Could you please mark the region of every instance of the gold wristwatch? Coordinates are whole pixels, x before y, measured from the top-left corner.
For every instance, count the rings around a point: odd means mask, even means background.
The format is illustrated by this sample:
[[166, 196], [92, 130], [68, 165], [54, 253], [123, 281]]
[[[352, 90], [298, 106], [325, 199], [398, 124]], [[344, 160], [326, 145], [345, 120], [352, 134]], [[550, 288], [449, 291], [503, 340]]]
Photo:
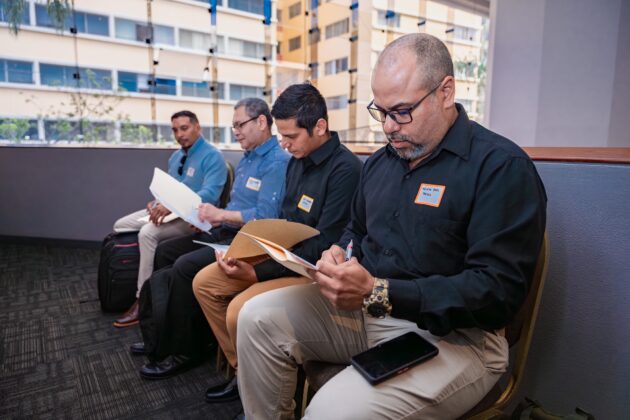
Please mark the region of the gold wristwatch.
[[364, 298], [363, 303], [363, 312], [370, 316], [377, 318], [383, 318], [392, 312], [392, 306], [389, 300], [389, 284], [388, 280], [379, 278], [374, 278], [374, 284], [372, 292], [369, 296]]

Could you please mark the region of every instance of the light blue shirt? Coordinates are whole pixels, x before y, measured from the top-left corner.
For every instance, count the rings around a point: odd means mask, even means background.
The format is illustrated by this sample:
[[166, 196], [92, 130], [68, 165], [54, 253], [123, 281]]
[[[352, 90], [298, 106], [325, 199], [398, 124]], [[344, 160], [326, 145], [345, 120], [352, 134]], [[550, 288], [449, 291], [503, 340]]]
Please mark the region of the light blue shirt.
[[231, 195], [231, 199], [226, 209], [240, 211], [244, 222], [256, 219], [277, 218], [284, 195], [284, 187], [286, 170], [290, 155], [280, 147], [276, 137], [274, 135], [264, 143], [252, 150], [245, 152], [235, 171], [235, 177]]
[[[199, 137], [195, 143], [189, 148], [187, 152], [182, 149], [178, 150], [171, 155], [168, 162], [168, 173], [176, 179], [186, 185], [198, 194], [204, 203], [210, 203], [218, 206], [220, 198], [227, 176], [227, 167], [222, 153], [214, 146], [206, 141], [203, 137]], [[182, 158], [187, 153], [187, 157], [182, 168], [182, 175], [178, 174]]]

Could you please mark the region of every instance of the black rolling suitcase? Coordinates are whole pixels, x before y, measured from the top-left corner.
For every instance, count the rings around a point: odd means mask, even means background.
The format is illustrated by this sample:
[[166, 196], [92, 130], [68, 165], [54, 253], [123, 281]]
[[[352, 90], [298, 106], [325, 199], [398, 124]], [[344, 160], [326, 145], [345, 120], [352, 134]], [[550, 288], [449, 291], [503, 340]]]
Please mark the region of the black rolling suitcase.
[[101, 308], [104, 312], [122, 312], [128, 309], [132, 305], [136, 298], [137, 280], [140, 254], [139, 249], [137, 232], [127, 232], [123, 233], [112, 233], [105, 237], [102, 244], [98, 274], [98, 291]]

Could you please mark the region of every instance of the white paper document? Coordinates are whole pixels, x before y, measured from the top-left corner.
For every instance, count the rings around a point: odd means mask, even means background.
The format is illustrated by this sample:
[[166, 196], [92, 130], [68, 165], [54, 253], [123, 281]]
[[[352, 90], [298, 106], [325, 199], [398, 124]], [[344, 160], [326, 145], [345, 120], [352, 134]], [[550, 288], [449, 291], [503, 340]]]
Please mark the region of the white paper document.
[[203, 231], [208, 231], [213, 227], [210, 223], [200, 221], [198, 217], [198, 207], [202, 202], [201, 197], [184, 184], [178, 181], [167, 173], [158, 168], [155, 168], [153, 178], [149, 188], [154, 197], [165, 207], [173, 213], [187, 222]]
[[199, 244], [207, 246], [212, 248], [218, 251], [224, 253], [228, 251], [229, 245], [219, 244], [212, 243], [195, 240], [193, 240], [193, 242]]

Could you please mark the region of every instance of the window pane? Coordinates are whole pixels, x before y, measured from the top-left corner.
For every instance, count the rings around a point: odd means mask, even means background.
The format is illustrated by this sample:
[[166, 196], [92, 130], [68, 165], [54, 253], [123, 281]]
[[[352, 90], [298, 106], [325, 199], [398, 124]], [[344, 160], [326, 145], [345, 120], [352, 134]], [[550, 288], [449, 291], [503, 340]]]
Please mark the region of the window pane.
[[259, 14], [263, 14], [264, 2], [260, 0], [229, 0], [228, 7], [231, 8], [247, 12]]
[[138, 92], [137, 74], [135, 73], [118, 71], [118, 83], [119, 89], [129, 92]]
[[[174, 28], [160, 25], [154, 25], [155, 43], [163, 44], [168, 45], [175, 45], [174, 36]], [[146, 29], [148, 32], [148, 27]]]
[[[8, 22], [9, 18], [7, 11], [8, 9], [8, 0], [0, 0], [0, 21]], [[24, 2], [24, 7], [22, 11], [21, 22], [23, 24], [30, 24], [29, 10], [28, 3]]]
[[36, 120], [19, 119], [15, 118], [11, 118], [9, 119], [0, 119], [0, 139], [7, 140], [35, 140], [39, 138]]
[[136, 40], [136, 26], [135, 22], [129, 20], [117, 18], [116, 17], [115, 22], [116, 37], [122, 39], [132, 40]]
[[348, 99], [347, 95], [338, 95], [340, 96], [336, 96], [325, 98], [328, 110], [332, 110], [346, 108], [348, 103]]
[[155, 81], [155, 93], [161, 94], [172, 95], [176, 95], [176, 79], [156, 78]]
[[107, 16], [86, 13], [87, 32], [96, 35], [109, 36], [109, 20]]
[[112, 86], [111, 72], [106, 70], [89, 69], [82, 68], [80, 71], [80, 86], [95, 89], [109, 90]]
[[207, 82], [202, 82], [182, 81], [182, 96], [188, 96], [201, 97], [210, 98], [210, 93], [209, 86]]
[[218, 130], [219, 134], [218, 139], [215, 138], [214, 131], [212, 127], [211, 127], [206, 126], [202, 127], [202, 134], [204, 138], [208, 141], [212, 143], [217, 143], [224, 142], [225, 140], [225, 129], [221, 127], [218, 127]]
[[37, 26], [48, 27], [55, 27], [47, 12], [46, 6], [37, 4], [35, 5], [36, 23]]
[[40, 64], [40, 82], [42, 85], [53, 86], [68, 86], [72, 78], [72, 74], [67, 75], [67, 69], [63, 66], [54, 65], [48, 64]]
[[230, 87], [230, 100], [239, 100], [243, 98], [250, 97], [258, 97], [262, 98], [263, 97], [262, 93], [264, 89], [262, 87], [248, 86], [244, 85], [232, 84]]
[[301, 2], [299, 2], [292, 4], [289, 8], [289, 19], [290, 19], [300, 14], [301, 12]]
[[33, 83], [33, 78], [32, 63], [29, 62], [19, 61], [6, 60], [7, 72], [7, 78], [9, 82], [18, 83]]
[[300, 48], [301, 44], [301, 37], [299, 36], [292, 38], [289, 41], [289, 51], [292, 51]]

